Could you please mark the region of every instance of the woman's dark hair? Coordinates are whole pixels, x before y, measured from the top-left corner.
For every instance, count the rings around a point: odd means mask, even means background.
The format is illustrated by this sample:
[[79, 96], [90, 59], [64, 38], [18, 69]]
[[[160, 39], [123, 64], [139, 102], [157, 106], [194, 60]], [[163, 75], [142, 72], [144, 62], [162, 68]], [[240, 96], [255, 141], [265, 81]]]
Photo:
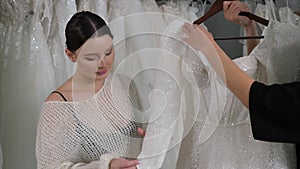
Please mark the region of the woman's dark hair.
[[73, 15], [67, 24], [65, 31], [66, 41], [66, 45], [68, 49], [72, 52], [76, 51], [79, 48], [90, 38], [93, 37], [97, 37], [105, 35], [108, 35], [113, 38], [113, 37], [109, 28], [101, 17], [91, 12], [87, 11], [83, 11], [77, 13]]

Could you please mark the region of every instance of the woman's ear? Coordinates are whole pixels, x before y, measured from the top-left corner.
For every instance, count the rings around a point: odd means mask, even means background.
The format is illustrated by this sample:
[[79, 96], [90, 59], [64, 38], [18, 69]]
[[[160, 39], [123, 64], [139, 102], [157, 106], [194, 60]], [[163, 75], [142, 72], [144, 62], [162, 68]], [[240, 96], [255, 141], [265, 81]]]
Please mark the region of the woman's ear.
[[76, 58], [75, 54], [74, 54], [67, 48], [66, 47], [65, 52], [68, 57], [72, 62], [76, 62]]

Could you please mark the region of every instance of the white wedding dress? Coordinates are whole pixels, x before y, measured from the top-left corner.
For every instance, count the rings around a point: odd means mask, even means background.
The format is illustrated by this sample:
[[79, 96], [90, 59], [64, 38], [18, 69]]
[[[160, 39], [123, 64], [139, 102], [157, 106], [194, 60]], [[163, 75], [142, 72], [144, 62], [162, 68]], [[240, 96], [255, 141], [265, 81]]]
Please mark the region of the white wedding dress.
[[[281, 168], [296, 168], [295, 153], [294, 145], [290, 144], [263, 142], [253, 139], [248, 111], [236, 97], [227, 89], [219, 81], [205, 60], [201, 53], [194, 55], [187, 52], [183, 44], [173, 42], [174, 39], [166, 42], [167, 46], [162, 46], [174, 55], [173, 60], [168, 57], [162, 57], [161, 63], [168, 72], [170, 72], [172, 78], [165, 76], [155, 84], [161, 91], [165, 93], [165, 97], [156, 96], [158, 108], [166, 101], [164, 112], [160, 116], [156, 115], [156, 121], [149, 122], [143, 148], [141, 158], [148, 154], [148, 159], [141, 159], [141, 164], [138, 168], [169, 168], [162, 166], [166, 155], [166, 151], [172, 151], [173, 162], [177, 161], [176, 168], [180, 169], [205, 168], [211, 169], [220, 168], [235, 168], [239, 169], [248, 168], [270, 168], [274, 169]], [[283, 24], [271, 21], [265, 32], [265, 38], [253, 51], [250, 56], [246, 56], [235, 60], [235, 63], [244, 71], [254, 78], [263, 81], [271, 83], [278, 82], [287, 82], [290, 80], [297, 80], [299, 75], [299, 58], [296, 54], [299, 50], [300, 33], [295, 25], [289, 24], [281, 25]], [[183, 23], [174, 21], [166, 31], [178, 39], [184, 35], [180, 34], [180, 28]], [[148, 141], [152, 139], [156, 146], [147, 149], [147, 144], [151, 145]], [[159, 151], [155, 151], [155, 147], [160, 147]], [[215, 111], [211, 107], [218, 107]], [[284, 61], [285, 57], [289, 58]]]
[[[54, 2], [50, 0], [15, 0], [13, 1], [1, 1], [0, 12], [0, 36], [1, 40], [0, 45], [0, 69], [1, 75], [0, 87], [1, 91], [0, 102], [0, 136], [2, 147], [4, 160], [3, 167], [7, 169], [18, 168], [30, 169], [35, 168], [35, 143], [36, 127], [42, 103], [46, 97], [57, 85], [57, 81], [55, 75], [57, 72], [52, 63], [57, 61], [52, 56], [54, 51], [63, 50], [64, 44], [60, 38], [64, 31], [64, 27], [59, 24], [66, 24], [61, 19], [69, 19], [66, 15], [71, 7], [75, 7], [75, 1], [58, 1]], [[63, 46], [52, 46], [53, 48], [49, 50], [47, 42], [52, 42], [51, 28], [55, 27], [52, 23], [54, 17], [59, 17], [56, 22], [56, 26], [60, 28], [57, 35], [58, 43]], [[57, 12], [56, 16], [52, 15], [54, 9], [64, 9]], [[62, 57], [61, 52], [54, 57]], [[60, 66], [66, 67], [64, 63]]]
[[99, 15], [100, 17], [104, 19], [107, 24], [108, 22], [108, 15], [107, 6], [108, 0], [77, 0], [77, 10], [80, 11], [90, 11]]
[[65, 0], [63, 1], [59, 0], [55, 0], [47, 5], [54, 8], [49, 8], [47, 15], [48, 19], [44, 19], [48, 22], [46, 30], [44, 27], [44, 32], [47, 32], [46, 36], [48, 45], [48, 49], [50, 53], [52, 60], [52, 66], [54, 71], [55, 85], [57, 87], [59, 86], [69, 78], [73, 73], [75, 69], [75, 64], [69, 60], [65, 53], [65, 28], [71, 16], [77, 12], [75, 0]]
[[[218, 123], [218, 127], [206, 142], [199, 142], [199, 136], [203, 127], [203, 122], [202, 113], [200, 110], [198, 118], [192, 129], [189, 133], [183, 140], [181, 145], [179, 158], [177, 164], [177, 169], [192, 169], [205, 168], [209, 169], [222, 168], [228, 168], [243, 169], [247, 168], [258, 169], [267, 169], [296, 168], [295, 163], [295, 153], [293, 145], [259, 141], [254, 139], [252, 135], [248, 109], [244, 107], [240, 101], [232, 94], [230, 90], [226, 89], [226, 105], [221, 119]], [[244, 72], [255, 78], [257, 73], [257, 61], [255, 57], [251, 56], [247, 56], [233, 60]], [[201, 96], [204, 98], [199, 104], [208, 103], [206, 99], [209, 99], [209, 88], [200, 89], [205, 94]]]
[[[181, 150], [190, 150], [190, 152], [185, 153], [181, 151], [183, 159], [187, 159], [189, 153], [195, 159], [192, 164], [187, 164], [188, 168], [202, 168], [221, 168], [219, 167], [233, 168], [296, 168], [295, 153], [294, 146], [290, 144], [273, 143], [258, 141], [253, 139], [249, 119], [248, 111], [229, 90], [226, 99], [226, 105], [224, 114], [217, 129], [212, 137], [204, 143], [200, 144], [196, 142], [191, 144], [195, 135], [185, 138], [189, 141], [186, 144], [188, 148], [184, 148], [184, 140], [182, 144]], [[300, 29], [292, 23], [280, 23], [271, 20], [268, 26], [263, 33], [265, 37], [261, 43], [257, 46], [249, 56], [243, 57], [235, 60], [236, 64], [244, 71], [257, 80], [262, 81], [268, 84], [279, 83], [285, 83], [293, 81], [299, 81], [300, 61], [298, 54], [300, 51]], [[180, 159], [177, 163], [180, 164]]]
[[156, 66], [157, 60], [152, 51], [159, 47], [159, 37], [165, 28], [165, 24], [160, 13], [157, 12], [158, 8], [154, 0], [147, 1], [133, 0], [122, 1], [118, 0], [110, 0], [108, 6], [108, 12], [109, 26], [114, 36], [114, 42], [115, 58], [113, 71], [117, 72], [119, 74], [123, 74], [127, 76], [133, 77], [141, 96], [144, 108], [149, 109], [150, 105], [148, 98], [150, 93], [153, 89], [154, 76], [155, 72], [152, 68]]
[[178, 157], [181, 140], [183, 139], [195, 122], [198, 112], [202, 107], [198, 104], [200, 101], [198, 86], [192, 85], [197, 83], [193, 75], [189, 76], [188, 73], [181, 70], [182, 67], [189, 72], [194, 72], [193, 67], [197, 67], [200, 71], [194, 73], [200, 80], [199, 85], [200, 87], [209, 86], [213, 88], [212, 93], [211, 91], [212, 96], [210, 101], [214, 102], [213, 106], [208, 106], [207, 113], [205, 117], [205, 123], [210, 127], [205, 127], [200, 137], [200, 140], [206, 140], [217, 127], [210, 121], [219, 119], [218, 110], [223, 110], [225, 103], [223, 99], [225, 92], [225, 86], [220, 83], [216, 78], [208, 79], [208, 74], [212, 77], [216, 77], [215, 72], [210, 68], [206, 68], [208, 62], [203, 63], [199, 60], [192, 65], [187, 65], [183, 58], [187, 57], [190, 58], [189, 60], [197, 59], [197, 55], [183, 44], [181, 40], [182, 35], [179, 30], [181, 25], [187, 21], [183, 20], [175, 20], [168, 25], [161, 40], [162, 46], [159, 60], [161, 73], [156, 76], [156, 82], [154, 88], [157, 92], [153, 94], [152, 104], [153, 108], [151, 112], [146, 134], [143, 145], [142, 151], [139, 157], [141, 164], [137, 167], [142, 169], [147, 168], [175, 168]]

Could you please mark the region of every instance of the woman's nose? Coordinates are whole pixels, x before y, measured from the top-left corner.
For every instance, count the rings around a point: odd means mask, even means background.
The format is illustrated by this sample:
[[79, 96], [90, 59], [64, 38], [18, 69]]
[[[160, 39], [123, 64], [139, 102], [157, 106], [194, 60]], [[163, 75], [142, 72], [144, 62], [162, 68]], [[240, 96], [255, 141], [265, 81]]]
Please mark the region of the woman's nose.
[[103, 58], [99, 60], [98, 67], [101, 67], [99, 68], [104, 67], [105, 67], [105, 59]]

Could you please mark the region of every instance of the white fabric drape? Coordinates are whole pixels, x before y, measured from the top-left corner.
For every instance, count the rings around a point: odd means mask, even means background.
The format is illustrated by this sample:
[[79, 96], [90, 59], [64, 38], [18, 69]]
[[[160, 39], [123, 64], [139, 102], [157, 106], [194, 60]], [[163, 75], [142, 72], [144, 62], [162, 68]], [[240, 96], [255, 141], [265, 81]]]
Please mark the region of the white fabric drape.
[[[66, 79], [67, 75], [58, 71], [65, 71], [67, 65], [63, 59], [55, 60], [55, 58], [63, 58], [64, 44], [63, 36], [65, 24], [71, 13], [73, 14], [76, 8], [75, 1], [70, 0], [66, 1], [38, 0], [18, 0], [14, 1], [1, 1], [0, 24], [0, 38], [2, 39], [0, 43], [0, 65], [1, 79], [0, 86], [1, 90], [0, 103], [0, 136], [4, 159], [4, 168], [10, 169], [13, 168], [35, 168], [35, 143], [36, 127], [42, 103], [51, 90], [53, 90], [61, 79]], [[56, 41], [58, 45], [48, 45], [54, 41]], [[55, 67], [52, 63], [57, 63], [60, 68]], [[56, 75], [60, 73], [61, 76], [57, 78]]]

